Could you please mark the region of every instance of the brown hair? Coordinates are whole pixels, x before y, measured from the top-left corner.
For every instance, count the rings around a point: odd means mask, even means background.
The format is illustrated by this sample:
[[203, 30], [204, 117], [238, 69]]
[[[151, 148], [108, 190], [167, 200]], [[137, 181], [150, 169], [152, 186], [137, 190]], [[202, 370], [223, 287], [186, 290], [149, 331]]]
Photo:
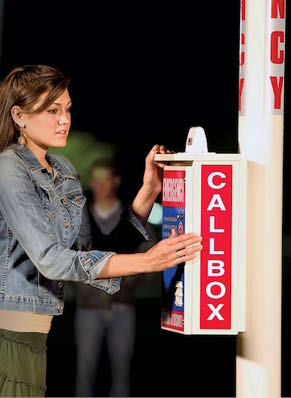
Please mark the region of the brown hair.
[[[18, 127], [12, 118], [11, 113], [12, 107], [16, 105], [20, 107], [26, 112], [33, 113], [40, 113], [53, 103], [65, 90], [68, 86], [69, 82], [69, 77], [58, 70], [52, 67], [44, 65], [28, 65], [15, 68], [0, 82], [0, 153], [11, 144], [17, 142], [20, 132]], [[48, 93], [43, 102], [36, 110], [31, 110], [37, 102], [40, 96], [47, 91]]]
[[89, 177], [92, 177], [92, 175], [95, 169], [100, 168], [105, 168], [110, 170], [113, 176], [115, 176], [119, 175], [117, 169], [117, 167], [115, 161], [107, 158], [100, 158], [102, 159], [97, 159], [90, 165], [88, 173]]

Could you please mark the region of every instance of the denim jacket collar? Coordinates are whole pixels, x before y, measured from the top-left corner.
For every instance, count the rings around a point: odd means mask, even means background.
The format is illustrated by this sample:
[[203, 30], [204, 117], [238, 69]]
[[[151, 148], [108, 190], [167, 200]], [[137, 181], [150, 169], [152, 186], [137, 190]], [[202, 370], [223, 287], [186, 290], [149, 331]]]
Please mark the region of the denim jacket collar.
[[[47, 169], [41, 165], [35, 155], [29, 148], [22, 144], [14, 143], [10, 146], [14, 147], [13, 148], [26, 163], [31, 172], [34, 173], [38, 171], [40, 172]], [[60, 163], [54, 155], [48, 152], [47, 151], [45, 157], [49, 164], [66, 177], [76, 179], [76, 178], [68, 168], [64, 164]]]

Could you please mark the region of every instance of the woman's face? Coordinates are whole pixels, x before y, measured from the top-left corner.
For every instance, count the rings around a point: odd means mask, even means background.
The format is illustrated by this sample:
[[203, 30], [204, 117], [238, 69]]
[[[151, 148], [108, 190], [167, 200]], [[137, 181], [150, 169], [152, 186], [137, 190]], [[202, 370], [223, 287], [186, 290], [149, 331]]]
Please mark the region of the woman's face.
[[[25, 129], [23, 129], [23, 134], [26, 139], [28, 147], [35, 144], [46, 149], [49, 147], [65, 147], [71, 123], [71, 115], [70, 113], [71, 101], [67, 88], [49, 107], [40, 113], [34, 114], [23, 113], [23, 120], [25, 123]], [[45, 98], [47, 93], [43, 93], [40, 97], [38, 102], [34, 105], [33, 110], [37, 109], [41, 105]]]

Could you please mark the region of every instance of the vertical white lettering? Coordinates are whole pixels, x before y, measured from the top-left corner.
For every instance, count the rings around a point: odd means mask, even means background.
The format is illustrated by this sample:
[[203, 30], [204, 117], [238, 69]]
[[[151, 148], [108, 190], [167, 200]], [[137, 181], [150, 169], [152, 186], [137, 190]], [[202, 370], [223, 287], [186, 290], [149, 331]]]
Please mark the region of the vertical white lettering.
[[210, 174], [209, 175], [207, 181], [209, 186], [213, 189], [222, 189], [226, 184], [225, 182], [221, 182], [219, 185], [215, 185], [213, 181], [213, 178], [216, 176], [218, 176], [224, 179], [226, 178], [225, 174], [221, 172], [214, 172]]
[[210, 232], [213, 233], [224, 233], [225, 230], [223, 228], [221, 229], [216, 229], [215, 226], [215, 216], [210, 216]]
[[225, 206], [222, 200], [220, 195], [218, 194], [214, 194], [207, 209], [207, 211], [211, 211], [214, 208], [220, 208], [222, 212], [223, 211], [227, 211], [226, 210]]
[[217, 316], [218, 320], [222, 320], [223, 321], [224, 319], [220, 313], [219, 311], [223, 308], [224, 304], [220, 304], [216, 307], [212, 304], [208, 304], [208, 306], [211, 310], [212, 311], [211, 315], [206, 319], [209, 320], [213, 320], [215, 316], [216, 318]]
[[224, 265], [224, 261], [220, 260], [208, 260], [208, 276], [223, 276], [225, 273]]
[[214, 238], [210, 238], [209, 241], [209, 254], [214, 255], [220, 254], [224, 254], [224, 251], [222, 250], [215, 250], [215, 246], [214, 248], [215, 243], [215, 239]]
[[[223, 283], [215, 281], [216, 282], [212, 282], [207, 285], [206, 290], [207, 296], [213, 299], [219, 299], [223, 297], [225, 295], [226, 291], [225, 285]], [[218, 294], [213, 294], [212, 291], [212, 287], [214, 286], [218, 286], [220, 289], [220, 293]]]

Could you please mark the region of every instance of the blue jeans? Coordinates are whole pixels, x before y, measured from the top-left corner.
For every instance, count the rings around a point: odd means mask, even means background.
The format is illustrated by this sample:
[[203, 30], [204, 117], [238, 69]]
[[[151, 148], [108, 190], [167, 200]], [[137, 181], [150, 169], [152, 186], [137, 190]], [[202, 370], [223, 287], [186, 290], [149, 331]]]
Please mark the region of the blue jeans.
[[76, 387], [75, 392], [77, 396], [94, 397], [94, 384], [98, 374], [99, 361], [104, 340], [107, 342], [108, 351], [111, 367], [112, 380], [110, 392], [110, 396], [130, 396], [130, 365], [134, 350], [135, 336], [135, 306], [118, 303], [113, 303], [111, 310], [85, 309], [77, 308], [75, 318], [75, 339], [77, 348]]

